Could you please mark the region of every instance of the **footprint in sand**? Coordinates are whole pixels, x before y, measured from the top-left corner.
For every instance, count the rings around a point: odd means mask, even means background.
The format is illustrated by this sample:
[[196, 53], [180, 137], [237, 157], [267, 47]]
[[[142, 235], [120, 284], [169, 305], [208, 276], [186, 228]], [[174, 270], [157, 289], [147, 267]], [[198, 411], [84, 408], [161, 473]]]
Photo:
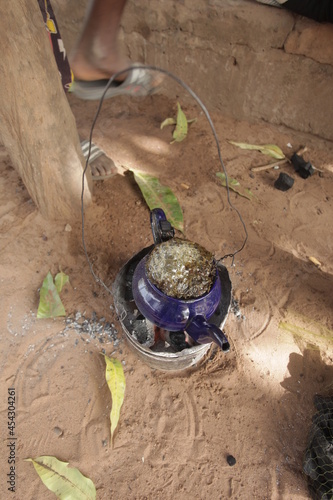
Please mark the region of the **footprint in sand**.
[[269, 299], [266, 293], [262, 289], [260, 292], [256, 290], [256, 292], [250, 291], [242, 294], [240, 302], [242, 313], [245, 317], [244, 323], [242, 325], [243, 333], [246, 339], [252, 341], [264, 334], [272, 319], [272, 307]]
[[[96, 416], [105, 414], [104, 399], [100, 397], [101, 387], [104, 383], [102, 363], [103, 359], [97, 354], [93, 355], [89, 349], [89, 345], [84, 342], [77, 342], [77, 335], [73, 333], [66, 334], [56, 333], [46, 339], [41, 340], [33, 346], [27, 344], [29, 339], [25, 340], [23, 360], [18, 368], [13, 385], [16, 389], [18, 404], [18, 427], [22, 435], [29, 436], [22, 444], [21, 454], [29, 456], [37, 456], [41, 454], [49, 454], [54, 455], [58, 452], [65, 453], [67, 460], [79, 453], [82, 445], [86, 438], [86, 425], [91, 419], [93, 424]], [[94, 440], [89, 440], [90, 446], [94, 448]], [[28, 421], [24, 420], [26, 415], [30, 416]], [[101, 438], [97, 443], [101, 447]], [[100, 405], [95, 407], [96, 400]]]
[[[192, 395], [187, 393], [180, 394], [173, 398], [167, 389], [163, 389], [158, 398], [159, 402], [150, 418], [150, 428], [155, 430], [155, 435], [146, 447], [144, 451], [144, 458], [154, 465], [159, 465], [163, 464], [166, 468], [172, 469], [180, 464], [179, 460], [181, 459], [182, 463], [194, 457], [201, 456], [205, 450], [202, 423], [197, 410], [196, 404]], [[172, 447], [170, 441], [175, 444]]]

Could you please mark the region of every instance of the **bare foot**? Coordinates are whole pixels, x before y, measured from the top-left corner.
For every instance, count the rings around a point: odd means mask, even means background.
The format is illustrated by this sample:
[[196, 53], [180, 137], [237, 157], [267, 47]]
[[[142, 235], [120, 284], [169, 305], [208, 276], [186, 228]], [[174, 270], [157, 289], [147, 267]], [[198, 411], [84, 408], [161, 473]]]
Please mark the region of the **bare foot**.
[[[133, 65], [127, 58], [123, 57], [117, 52], [116, 53], [108, 52], [107, 58], [105, 57], [96, 57], [91, 54], [86, 56], [81, 52], [76, 50], [70, 59], [70, 65], [76, 81], [80, 80], [85, 82], [108, 79], [116, 73], [128, 68]], [[164, 75], [151, 71], [150, 86], [157, 89], [161, 84], [164, 78]], [[122, 83], [127, 77], [129, 73], [125, 72], [117, 77], [116, 81]]]
[[[103, 79], [108, 79], [116, 73], [127, 68], [131, 65], [130, 61], [126, 58], [122, 57], [117, 54], [108, 53], [107, 58], [100, 57], [98, 58], [91, 54], [84, 54], [78, 51], [76, 51], [70, 58], [70, 65], [76, 80], [91, 81]], [[124, 73], [117, 78], [117, 81], [124, 81], [127, 75]]]
[[114, 163], [113, 160], [104, 155], [102, 155], [90, 163], [91, 172], [93, 180], [101, 180], [112, 177], [118, 173], [117, 168]]
[[[91, 169], [92, 179], [95, 180], [101, 180], [112, 177], [119, 172], [112, 159], [107, 156], [98, 146], [92, 143], [91, 146], [89, 160], [89, 165]], [[81, 142], [81, 146], [83, 155], [86, 161], [89, 153], [89, 141], [85, 140]]]

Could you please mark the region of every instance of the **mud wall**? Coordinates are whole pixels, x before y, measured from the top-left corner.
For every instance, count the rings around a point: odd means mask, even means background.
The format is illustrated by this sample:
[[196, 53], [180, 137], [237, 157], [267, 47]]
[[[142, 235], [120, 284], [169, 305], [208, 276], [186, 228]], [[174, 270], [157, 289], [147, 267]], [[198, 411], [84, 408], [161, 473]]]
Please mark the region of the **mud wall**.
[[[285, 10], [261, 5], [252, 0], [145, 0], [139, 2], [129, 0], [123, 20], [120, 37], [131, 60], [157, 65], [173, 72], [191, 86], [210, 110], [217, 109], [234, 118], [281, 124], [296, 130], [313, 134], [333, 141], [333, 24], [321, 24], [293, 14]], [[70, 51], [82, 23], [86, 3], [82, 0], [74, 3], [67, 0], [53, 0], [65, 43]], [[172, 86], [164, 85], [164, 92], [173, 94], [174, 90]]]

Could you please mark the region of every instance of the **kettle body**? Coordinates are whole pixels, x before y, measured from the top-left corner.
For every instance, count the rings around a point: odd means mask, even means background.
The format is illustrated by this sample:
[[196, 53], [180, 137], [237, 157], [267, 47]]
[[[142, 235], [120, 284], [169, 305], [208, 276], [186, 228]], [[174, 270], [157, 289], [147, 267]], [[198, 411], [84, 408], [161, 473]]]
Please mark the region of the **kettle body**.
[[133, 276], [132, 289], [134, 299], [137, 306], [140, 311], [147, 319], [161, 328], [171, 331], [178, 331], [185, 330], [187, 324], [195, 315], [203, 315], [207, 320], [213, 315], [220, 301], [221, 295], [221, 289], [220, 278], [217, 272], [211, 291], [203, 296], [192, 300], [183, 300], [168, 296], [151, 283], [145, 272], [147, 256], [138, 263]]
[[[221, 300], [221, 283], [219, 274], [217, 270], [213, 283], [209, 291], [200, 297], [188, 300], [180, 299], [166, 295], [149, 280], [146, 271], [146, 261], [149, 255], [143, 258], [138, 264], [134, 272], [132, 283], [132, 291], [134, 300], [139, 311], [145, 318], [157, 326], [170, 331], [184, 331], [196, 342], [200, 344], [215, 342], [225, 352], [229, 350], [229, 343], [223, 332], [217, 326], [208, 323], [209, 318], [214, 314]], [[162, 243], [173, 236], [168, 226], [168, 238], [159, 238], [164, 224], [165, 228], [166, 217], [161, 209], [155, 209], [155, 214], [152, 210], [151, 218], [152, 228], [155, 244]]]

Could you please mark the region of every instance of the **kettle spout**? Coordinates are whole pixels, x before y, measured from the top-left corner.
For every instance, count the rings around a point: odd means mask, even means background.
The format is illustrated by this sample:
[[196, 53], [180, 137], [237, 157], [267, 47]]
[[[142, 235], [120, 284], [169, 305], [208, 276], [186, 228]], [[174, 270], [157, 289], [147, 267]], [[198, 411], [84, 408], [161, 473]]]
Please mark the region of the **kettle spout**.
[[215, 325], [208, 323], [204, 316], [198, 315], [192, 318], [185, 328], [186, 333], [195, 341], [200, 344], [204, 344], [212, 342], [216, 343], [224, 352], [228, 352], [230, 349], [230, 345], [227, 338], [223, 332]]

